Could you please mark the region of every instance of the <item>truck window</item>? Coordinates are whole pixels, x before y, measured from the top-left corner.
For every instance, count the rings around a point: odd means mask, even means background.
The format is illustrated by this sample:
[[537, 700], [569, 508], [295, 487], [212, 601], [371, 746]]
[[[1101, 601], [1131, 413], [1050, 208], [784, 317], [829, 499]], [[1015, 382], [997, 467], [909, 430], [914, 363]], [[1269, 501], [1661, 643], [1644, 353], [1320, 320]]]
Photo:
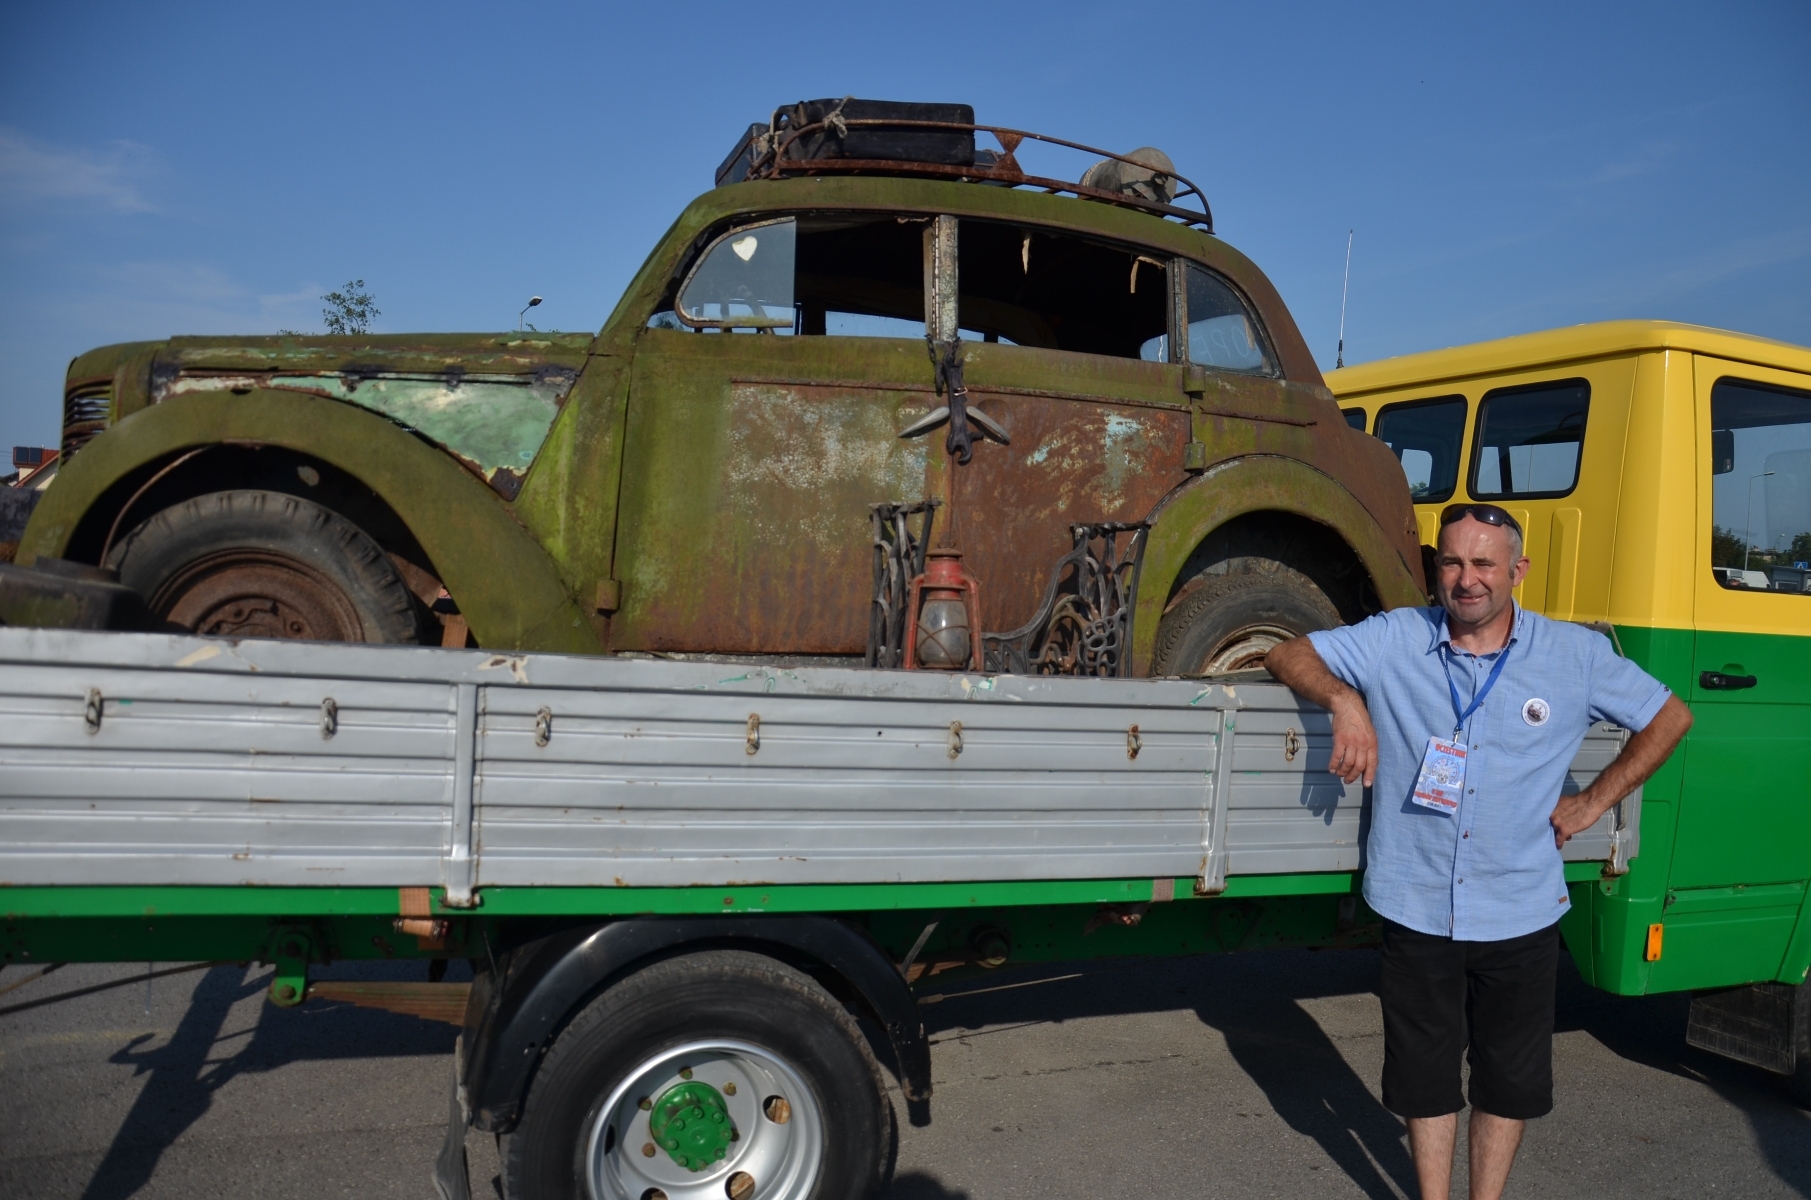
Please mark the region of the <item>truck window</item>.
[[1341, 410], [1349, 427], [1362, 432], [1366, 429], [1367, 415], [1365, 408], [1355, 407]]
[[1475, 499], [1558, 497], [1569, 493], [1576, 486], [1591, 385], [1581, 378], [1492, 391], [1485, 394], [1480, 404], [1469, 491]]
[[1811, 394], [1727, 377], [1716, 381], [1711, 393], [1713, 518], [1712, 547], [1713, 574], [1722, 586], [1735, 590], [1765, 590], [1805, 594], [1806, 569], [1811, 563]]
[[965, 220], [960, 225], [958, 257], [960, 327], [991, 341], [1007, 341], [1022, 346], [1131, 358], [1150, 357], [1144, 348], [1166, 335], [1168, 320], [1168, 266], [1162, 257], [1137, 249], [1003, 223]]
[[656, 313], [649, 325], [663, 328], [833, 336], [923, 337], [922, 218], [791, 217], [738, 228], [723, 234], [708, 248], [683, 285], [676, 306]]
[[1414, 502], [1440, 502], [1451, 498], [1456, 486], [1468, 402], [1463, 395], [1451, 395], [1388, 405], [1379, 411], [1375, 433], [1400, 459]]

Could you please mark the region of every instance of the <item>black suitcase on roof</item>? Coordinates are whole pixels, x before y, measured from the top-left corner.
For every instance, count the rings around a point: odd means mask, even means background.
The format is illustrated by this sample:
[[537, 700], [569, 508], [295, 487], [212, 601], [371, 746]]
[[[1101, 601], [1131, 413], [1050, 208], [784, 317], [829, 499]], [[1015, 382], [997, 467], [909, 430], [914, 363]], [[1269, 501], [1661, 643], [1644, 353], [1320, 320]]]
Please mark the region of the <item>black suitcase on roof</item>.
[[[786, 161], [853, 159], [935, 164], [967, 167], [975, 164], [975, 140], [973, 130], [871, 127], [850, 127], [841, 135], [833, 122], [794, 139], [786, 148]], [[971, 105], [882, 101], [849, 98], [803, 101], [777, 113], [782, 140], [790, 130], [816, 125], [837, 114], [846, 120], [911, 120], [973, 125], [974, 111]], [[718, 186], [745, 179], [751, 164], [753, 139], [766, 132], [766, 125], [753, 125], [717, 171]]]

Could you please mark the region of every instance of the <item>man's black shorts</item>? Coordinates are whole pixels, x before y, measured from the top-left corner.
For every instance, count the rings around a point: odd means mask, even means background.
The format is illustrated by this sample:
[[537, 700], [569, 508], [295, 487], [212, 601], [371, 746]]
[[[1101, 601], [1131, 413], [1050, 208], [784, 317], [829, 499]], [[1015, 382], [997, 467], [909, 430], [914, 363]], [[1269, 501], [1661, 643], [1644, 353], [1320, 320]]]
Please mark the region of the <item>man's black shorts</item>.
[[1506, 1118], [1526, 1120], [1544, 1115], [1552, 1109], [1552, 1042], [1559, 935], [1557, 925], [1515, 938], [1490, 942], [1467, 942], [1421, 933], [1386, 919], [1384, 926], [1381, 993], [1385, 1032], [1383, 1104], [1402, 1118], [1436, 1117], [1462, 1109], [1460, 1059], [1466, 1053], [1471, 1066], [1470, 1103], [1475, 1110]]

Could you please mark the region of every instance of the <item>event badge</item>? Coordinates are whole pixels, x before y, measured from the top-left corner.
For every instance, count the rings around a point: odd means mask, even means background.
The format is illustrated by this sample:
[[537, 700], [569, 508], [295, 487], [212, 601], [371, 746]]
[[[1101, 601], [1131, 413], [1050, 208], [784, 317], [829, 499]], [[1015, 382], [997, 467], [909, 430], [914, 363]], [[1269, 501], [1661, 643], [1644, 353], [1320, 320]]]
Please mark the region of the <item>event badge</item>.
[[1466, 746], [1460, 742], [1443, 740], [1436, 736], [1430, 736], [1412, 796], [1414, 803], [1447, 815], [1454, 813], [1459, 806], [1466, 772]]

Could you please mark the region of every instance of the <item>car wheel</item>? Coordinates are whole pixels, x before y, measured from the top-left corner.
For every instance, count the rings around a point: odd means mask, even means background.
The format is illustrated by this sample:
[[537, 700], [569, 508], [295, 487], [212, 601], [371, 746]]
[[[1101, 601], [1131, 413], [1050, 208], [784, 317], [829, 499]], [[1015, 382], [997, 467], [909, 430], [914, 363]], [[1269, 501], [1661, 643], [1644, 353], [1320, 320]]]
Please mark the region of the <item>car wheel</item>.
[[1275, 561], [1246, 558], [1239, 561], [1239, 569], [1206, 576], [1184, 593], [1159, 624], [1151, 673], [1155, 675], [1190, 675], [1219, 674], [1261, 667], [1269, 650], [1282, 641], [1316, 630], [1341, 625], [1339, 610], [1319, 587], [1304, 574]]
[[607, 989], [576, 1016], [549, 1048], [529, 1087], [521, 1119], [500, 1141], [506, 1195], [512, 1200], [837, 1200], [874, 1195], [890, 1175], [896, 1136], [892, 1109], [869, 1045], [849, 1013], [810, 977], [772, 958], [744, 951], [718, 950], [679, 956], [642, 968]]
[[150, 611], [167, 626], [209, 636], [375, 643], [410, 643], [420, 641], [416, 602], [383, 550], [368, 535], [338, 514], [300, 497], [271, 492], [245, 490], [205, 494], [165, 509], [140, 524], [110, 552], [106, 565], [118, 570], [121, 581], [143, 596]]

